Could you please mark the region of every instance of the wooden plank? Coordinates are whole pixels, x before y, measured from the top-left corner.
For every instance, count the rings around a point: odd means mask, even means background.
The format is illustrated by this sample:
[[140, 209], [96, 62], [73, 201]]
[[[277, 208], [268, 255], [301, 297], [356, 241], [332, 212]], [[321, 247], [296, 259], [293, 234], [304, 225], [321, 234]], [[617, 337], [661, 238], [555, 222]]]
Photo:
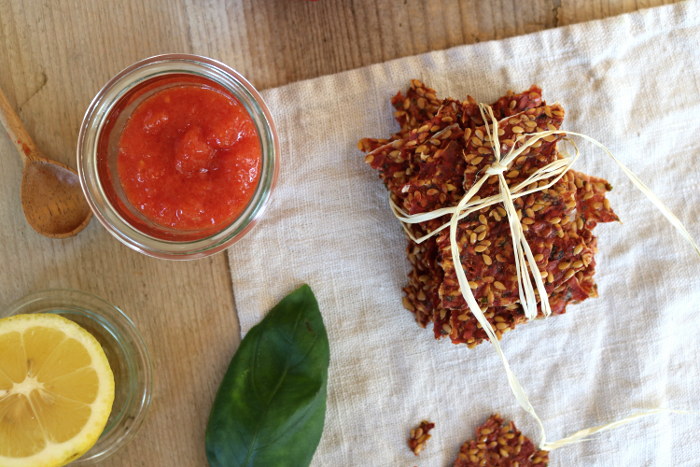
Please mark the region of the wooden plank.
[[392, 1], [382, 0], [322, 0], [314, 2], [297, 0], [287, 1], [264, 0], [250, 1], [237, 0], [232, 2], [187, 0], [187, 13], [194, 51], [217, 55], [245, 74], [259, 88], [273, 87], [290, 82], [338, 72], [401, 57], [463, 44], [533, 32], [552, 25], [553, 12], [549, 0], [532, 0], [526, 8], [518, 7], [521, 3], [513, 0], [479, 1], [432, 0], [428, 2], [421, 0]]
[[556, 0], [557, 20], [557, 25], [567, 25], [591, 20], [604, 18], [643, 9], [677, 2], [677, 0], [631, 0], [607, 1], [570, 0]]
[[[30, 292], [47, 288], [74, 288], [94, 293], [123, 308], [136, 322], [151, 350], [156, 377], [152, 409], [138, 438], [103, 465], [205, 465], [204, 431], [210, 405], [221, 377], [240, 339], [225, 253], [198, 262], [176, 263], [151, 259], [125, 248], [94, 220], [80, 236], [66, 240], [52, 240], [38, 236], [24, 221], [18, 198], [21, 165], [8, 138], [2, 133], [0, 140], [3, 169], [0, 174], [0, 219], [0, 257], [5, 265], [0, 271], [0, 304], [4, 306]], [[0, 3], [2, 35], [0, 47], [0, 83], [38, 143], [47, 155], [75, 167], [76, 136], [84, 110], [96, 92], [112, 75], [139, 58], [165, 51], [190, 51], [183, 7], [175, 2], [160, 2], [157, 6], [145, 7], [146, 2], [124, 2], [116, 9], [113, 2], [5, 2]]]

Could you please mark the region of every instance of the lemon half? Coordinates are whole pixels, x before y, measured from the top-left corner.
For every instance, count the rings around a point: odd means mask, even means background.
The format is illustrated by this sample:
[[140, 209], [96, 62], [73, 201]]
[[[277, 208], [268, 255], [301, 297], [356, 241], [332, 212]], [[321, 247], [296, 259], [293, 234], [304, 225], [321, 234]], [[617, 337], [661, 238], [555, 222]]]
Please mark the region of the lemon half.
[[30, 466], [54, 467], [64, 465], [80, 457], [95, 444], [105, 427], [114, 401], [114, 377], [105, 353], [98, 341], [87, 331], [75, 323], [57, 314], [41, 314], [18, 315], [0, 320], [0, 467]]

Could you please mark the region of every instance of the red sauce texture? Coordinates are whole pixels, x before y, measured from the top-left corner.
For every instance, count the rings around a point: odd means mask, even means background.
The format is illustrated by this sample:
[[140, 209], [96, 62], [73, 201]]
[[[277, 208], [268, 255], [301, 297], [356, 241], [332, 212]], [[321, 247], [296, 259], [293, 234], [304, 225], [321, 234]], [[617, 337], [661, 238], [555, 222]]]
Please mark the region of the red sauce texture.
[[252, 198], [258, 182], [262, 153], [259, 138], [253, 121], [243, 106], [233, 97], [217, 90], [195, 85], [183, 85], [161, 90], [139, 104], [130, 117], [119, 139], [117, 167], [120, 181], [128, 201], [147, 218], [160, 225], [183, 231], [200, 230], [231, 222], [241, 213]]

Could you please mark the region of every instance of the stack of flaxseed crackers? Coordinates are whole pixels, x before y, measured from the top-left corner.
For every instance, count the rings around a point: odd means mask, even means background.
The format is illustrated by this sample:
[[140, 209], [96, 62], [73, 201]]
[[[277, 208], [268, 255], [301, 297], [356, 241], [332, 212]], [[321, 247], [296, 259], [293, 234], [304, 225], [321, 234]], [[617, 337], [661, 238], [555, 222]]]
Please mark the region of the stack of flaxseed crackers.
[[[396, 205], [410, 215], [456, 206], [465, 194], [495, 161], [492, 142], [484, 125], [478, 103], [470, 96], [463, 101], [437, 98], [436, 92], [414, 79], [405, 95], [400, 92], [391, 100], [401, 130], [387, 139], [365, 138], [358, 143], [367, 163], [378, 171]], [[414, 314], [418, 323], [424, 327], [432, 322], [436, 339], [448, 335], [454, 343], [465, 343], [472, 348], [487, 337], [469, 310], [460, 290], [455, 268], [463, 268], [475, 297], [498, 336], [526, 321], [520, 302], [512, 241], [505, 209], [498, 203], [471, 214], [460, 221], [457, 233], [461, 264], [453, 264], [448, 228], [420, 243], [409, 240], [407, 251], [412, 268], [405, 290], [404, 306]], [[513, 200], [519, 219], [545, 285], [553, 314], [565, 313], [566, 306], [597, 295], [594, 279], [596, 239], [592, 232], [597, 223], [618, 220], [604, 194], [612, 187], [604, 180], [570, 170], [554, 186]], [[519, 95], [510, 92], [490, 105], [497, 120], [501, 154], [524, 143], [527, 134], [560, 129], [565, 112], [560, 105], [546, 105], [540, 88], [534, 86]], [[549, 135], [537, 141], [512, 162], [504, 174], [511, 189], [545, 166], [562, 157], [557, 148], [561, 135]], [[416, 239], [450, 221], [448, 215], [428, 222], [407, 226]], [[477, 197], [485, 198], [499, 193], [498, 176], [491, 175], [477, 193]], [[549, 180], [534, 182], [545, 186]]]

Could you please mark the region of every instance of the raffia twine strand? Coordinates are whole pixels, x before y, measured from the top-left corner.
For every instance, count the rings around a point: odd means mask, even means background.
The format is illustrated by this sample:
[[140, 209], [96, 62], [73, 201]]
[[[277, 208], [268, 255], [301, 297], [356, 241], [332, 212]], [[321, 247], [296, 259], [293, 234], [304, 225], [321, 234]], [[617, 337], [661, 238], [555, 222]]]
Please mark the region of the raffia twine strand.
[[[460, 289], [464, 298], [467, 303], [470, 310], [474, 315], [482, 327], [500, 358], [504, 367], [509, 384], [514, 395], [520, 406], [532, 416], [538, 424], [540, 429], [541, 438], [544, 440], [546, 435], [544, 425], [531, 404], [524, 389], [511, 369], [507, 359], [500, 345], [495, 332], [478, 305], [469, 285], [463, 268], [456, 266], [461, 264], [458, 245], [456, 236], [460, 210], [458, 208], [452, 215], [450, 222], [450, 240], [452, 260], [454, 262]], [[462, 199], [458, 205], [460, 209], [478, 191], [479, 185], [475, 184]]]
[[[638, 177], [619, 161], [608, 148], [598, 141], [584, 134], [569, 131], [553, 130], [521, 135], [516, 139], [516, 143], [522, 142], [521, 147], [512, 146], [505, 158], [501, 159], [498, 137], [498, 123], [490, 106], [480, 103], [479, 108], [494, 151], [495, 162], [469, 190], [455, 207], [441, 208], [428, 213], [409, 215], [390, 199], [391, 208], [395, 216], [400, 220], [405, 231], [411, 240], [421, 243], [449, 226], [451, 256], [454, 264], [462, 264], [456, 235], [459, 221], [472, 213], [501, 202], [506, 210], [514, 246], [514, 253], [521, 303], [524, 295], [532, 303], [534, 294], [530, 278], [534, 277], [541, 297], [543, 314], [547, 314], [548, 305], [547, 294], [540, 290], [541, 277], [523, 232], [512, 199], [549, 188], [560, 180], [580, 154], [574, 143], [575, 157], [566, 156], [536, 171], [527, 179], [514, 187], [508, 187], [503, 174], [512, 161], [536, 142], [550, 135], [577, 136], [599, 147], [616, 163], [630, 180], [657, 208], [690, 244], [700, 257], [700, 248], [681, 222]], [[546, 442], [546, 432], [542, 421], [534, 409], [524, 389], [510, 367], [495, 332], [478, 305], [472, 292], [463, 268], [455, 267], [460, 290], [470, 310], [482, 327], [502, 362], [510, 388], [520, 406], [534, 418], [540, 429], [540, 449], [549, 451], [586, 440], [587, 436], [603, 431], [614, 429], [643, 417], [663, 413], [690, 413], [681, 411], [659, 408], [640, 412], [611, 423], [581, 430], [568, 437], [550, 443]], [[450, 220], [436, 229], [417, 239], [406, 225], [417, 223], [442, 217], [450, 214]], [[483, 199], [472, 200], [486, 180], [491, 175], [498, 175], [500, 194]], [[521, 191], [532, 182], [553, 178], [547, 185], [526, 191]], [[532, 310], [523, 306], [527, 317], [532, 318]], [[487, 122], [486, 113], [490, 117], [492, 128]], [[532, 272], [530, 276], [527, 265]]]
[[641, 191], [651, 201], [670, 223], [693, 248], [700, 258], [700, 247], [679, 219], [673, 213], [636, 175], [614, 156], [608, 148], [600, 142], [591, 137], [584, 134], [573, 132], [565, 132], [565, 134], [576, 136], [581, 138], [587, 141], [601, 149], [618, 165], [625, 175], [629, 178], [633, 185]]
[[[510, 190], [513, 199], [521, 197], [550, 188], [560, 180], [565, 173], [560, 167], [572, 165], [579, 156], [577, 148], [574, 158], [567, 157], [554, 161], [533, 174]], [[409, 215], [390, 198], [390, 206], [395, 216], [402, 224], [411, 240], [419, 244], [449, 227], [449, 221], [432, 231], [421, 237], [416, 238], [410, 230], [405, 227], [409, 224], [418, 224], [448, 215], [452, 215], [456, 209], [456, 206], [437, 209], [431, 212]], [[460, 220], [481, 209], [501, 202], [501, 194], [477, 200], [470, 200], [463, 208], [459, 217]], [[525, 187], [535, 183], [552, 177], [556, 177], [545, 185], [523, 191]], [[484, 174], [483, 178], [484, 182], [488, 176]], [[483, 183], [480, 179], [477, 183]]]
[[[545, 316], [551, 315], [551, 309], [546, 291], [537, 265], [518, 218], [509, 186], [503, 174], [510, 164], [519, 154], [513, 143], [505, 159], [501, 162], [500, 145], [498, 130], [498, 122], [490, 106], [480, 104], [479, 109], [494, 151], [495, 163], [486, 170], [486, 175], [497, 174], [499, 181], [499, 187], [503, 205], [507, 213], [513, 246], [515, 264], [518, 281], [519, 298], [525, 314], [528, 319], [534, 319], [537, 315], [537, 301], [531, 279], [534, 279], [541, 298], [542, 310]], [[492, 128], [487, 123], [487, 115], [491, 122]]]
[[654, 409], [649, 409], [626, 417], [618, 421], [613, 422], [589, 428], [583, 429], [561, 440], [549, 443], [541, 443], [539, 447], [543, 450], [550, 451], [572, 444], [582, 442], [589, 441], [588, 436], [601, 432], [611, 430], [633, 422], [641, 418], [653, 415], [662, 414], [683, 414], [698, 415], [697, 412], [678, 410], [663, 408], [658, 408]]

